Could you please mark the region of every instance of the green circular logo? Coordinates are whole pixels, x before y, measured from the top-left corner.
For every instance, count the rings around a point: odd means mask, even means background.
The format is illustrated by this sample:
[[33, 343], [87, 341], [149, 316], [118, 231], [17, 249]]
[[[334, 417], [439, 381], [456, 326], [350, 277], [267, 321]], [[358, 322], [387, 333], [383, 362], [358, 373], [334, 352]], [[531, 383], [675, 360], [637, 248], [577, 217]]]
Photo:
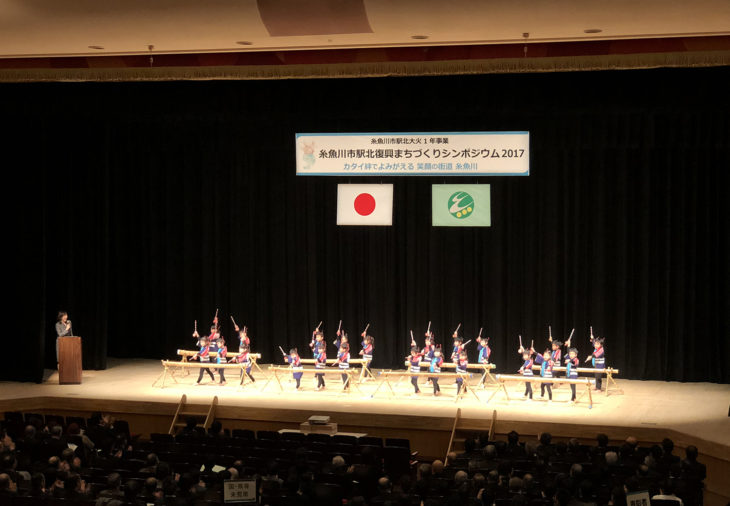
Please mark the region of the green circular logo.
[[475, 205], [474, 200], [470, 194], [462, 191], [458, 191], [451, 195], [448, 200], [447, 205], [450, 214], [458, 219], [463, 219], [469, 216], [473, 213]]

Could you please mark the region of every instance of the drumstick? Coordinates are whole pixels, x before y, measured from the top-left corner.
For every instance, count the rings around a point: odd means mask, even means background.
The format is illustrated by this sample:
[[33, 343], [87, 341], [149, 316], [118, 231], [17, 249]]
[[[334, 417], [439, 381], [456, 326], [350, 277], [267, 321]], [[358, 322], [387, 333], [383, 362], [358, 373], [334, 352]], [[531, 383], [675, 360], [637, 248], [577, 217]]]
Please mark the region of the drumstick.
[[412, 345], [415, 345], [415, 340], [413, 335], [413, 331], [411, 329], [410, 331], [411, 341]]
[[551, 327], [549, 324], [549, 341], [552, 342], [553, 340], [551, 331]]
[[233, 316], [231, 314], [230, 318], [235, 328], [236, 326], [237, 328], [237, 325], [235, 321]]
[[320, 322], [316, 328], [315, 331], [318, 331], [323, 322], [321, 320]]
[[430, 334], [431, 321], [428, 322], [427, 334]]
[[523, 349], [524, 349], [522, 342], [522, 339], [520, 334], [519, 336], [520, 348]]
[[458, 333], [459, 328], [460, 330], [461, 323], [459, 323], [455, 331], [454, 332], [454, 333]]
[[365, 329], [364, 328], [363, 333], [366, 333], [368, 329], [370, 324], [368, 323], [367, 322]]
[[337, 332], [339, 333], [341, 330], [341, 328], [342, 320], [339, 320], [339, 323]]
[[286, 354], [281, 346], [278, 346], [284, 356], [286, 356]]
[[461, 346], [464, 347], [469, 344], [472, 340], [471, 339], [469, 340], [465, 343]]

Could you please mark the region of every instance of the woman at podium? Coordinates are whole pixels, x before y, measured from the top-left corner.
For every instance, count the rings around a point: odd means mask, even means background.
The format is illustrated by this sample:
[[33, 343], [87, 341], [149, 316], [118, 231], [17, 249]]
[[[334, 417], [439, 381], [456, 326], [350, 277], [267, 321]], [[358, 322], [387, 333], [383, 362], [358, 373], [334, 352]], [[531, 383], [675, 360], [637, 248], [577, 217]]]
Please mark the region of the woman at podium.
[[59, 347], [58, 338], [62, 337], [71, 336], [73, 335], [72, 326], [72, 322], [68, 318], [67, 312], [63, 311], [58, 311], [57, 321], [55, 327], [57, 333], [56, 346], [56, 358], [58, 364], [59, 351]]

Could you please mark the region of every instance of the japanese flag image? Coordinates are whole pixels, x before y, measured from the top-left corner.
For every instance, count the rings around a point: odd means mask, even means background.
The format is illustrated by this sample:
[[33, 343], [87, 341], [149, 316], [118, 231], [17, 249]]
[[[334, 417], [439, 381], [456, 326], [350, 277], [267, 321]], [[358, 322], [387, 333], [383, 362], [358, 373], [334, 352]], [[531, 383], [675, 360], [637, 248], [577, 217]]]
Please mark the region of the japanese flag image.
[[337, 225], [369, 225], [388, 226], [392, 225], [393, 184], [338, 184]]

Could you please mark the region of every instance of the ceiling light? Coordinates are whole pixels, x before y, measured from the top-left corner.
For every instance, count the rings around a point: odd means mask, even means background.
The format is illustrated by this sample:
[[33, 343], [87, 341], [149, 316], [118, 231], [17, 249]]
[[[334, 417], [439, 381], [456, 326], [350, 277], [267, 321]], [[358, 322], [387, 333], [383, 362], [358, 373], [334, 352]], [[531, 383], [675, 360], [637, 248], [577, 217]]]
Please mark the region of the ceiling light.
[[417, 40], [424, 40], [429, 38], [429, 36], [425, 35], [412, 35], [411, 38]]
[[104, 48], [103, 46], [95, 45], [89, 45], [88, 48], [91, 49], [99, 50], [103, 50]]
[[236, 41], [236, 44], [240, 45], [245, 46], [253, 45], [254, 44], [250, 41]]
[[604, 30], [596, 28], [591, 28], [593, 29], [586, 29], [585, 28], [584, 33], [589, 34], [593, 34], [600, 33]]

